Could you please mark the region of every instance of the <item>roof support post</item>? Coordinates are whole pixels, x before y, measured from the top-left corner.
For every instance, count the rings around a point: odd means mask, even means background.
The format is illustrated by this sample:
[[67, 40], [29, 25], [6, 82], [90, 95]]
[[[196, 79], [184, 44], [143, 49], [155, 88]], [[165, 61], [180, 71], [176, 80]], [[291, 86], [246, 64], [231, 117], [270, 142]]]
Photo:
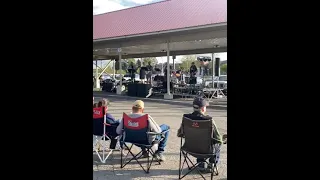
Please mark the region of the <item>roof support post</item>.
[[123, 80], [122, 76], [123, 78], [122, 73], [122, 57], [121, 48], [118, 48], [119, 60], [119, 65], [120, 79], [119, 86], [117, 86], [117, 92], [115, 93], [119, 94], [122, 94], [122, 78]]
[[96, 86], [94, 87], [99, 88], [100, 88], [100, 81], [98, 71], [98, 67], [97, 63], [98, 65], [97, 61], [97, 59], [95, 65], [96, 63], [96, 70], [95, 68], [96, 72], [95, 78], [96, 80]]
[[115, 81], [115, 70], [116, 72], [115, 67], [115, 59], [113, 59], [113, 78]]
[[215, 71], [215, 67], [214, 69], [215, 65], [215, 55], [216, 54], [212, 53], [212, 88], [214, 88], [214, 83]]
[[170, 64], [170, 43], [168, 40], [167, 45], [167, 92], [164, 96], [164, 99], [173, 99], [173, 94], [170, 93], [170, 81], [171, 83], [170, 79], [171, 75]]

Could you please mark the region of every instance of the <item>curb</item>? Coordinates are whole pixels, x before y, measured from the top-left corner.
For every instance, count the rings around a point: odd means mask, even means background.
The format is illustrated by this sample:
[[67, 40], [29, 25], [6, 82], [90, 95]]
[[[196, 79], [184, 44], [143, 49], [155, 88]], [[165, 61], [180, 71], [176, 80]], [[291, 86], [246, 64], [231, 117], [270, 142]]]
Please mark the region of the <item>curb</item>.
[[[185, 102], [170, 100], [160, 99], [148, 98], [138, 98], [140, 99], [146, 102], [160, 102], [165, 104], [169, 104], [178, 105], [186, 106], [190, 107], [191, 106], [191, 102]], [[121, 95], [105, 93], [98, 92], [93, 92], [93, 96], [98, 97], [111, 98], [128, 99], [136, 100], [138, 97], [134, 97]], [[227, 110], [227, 106], [219, 105], [210, 105], [206, 108], [210, 109], [223, 110]]]

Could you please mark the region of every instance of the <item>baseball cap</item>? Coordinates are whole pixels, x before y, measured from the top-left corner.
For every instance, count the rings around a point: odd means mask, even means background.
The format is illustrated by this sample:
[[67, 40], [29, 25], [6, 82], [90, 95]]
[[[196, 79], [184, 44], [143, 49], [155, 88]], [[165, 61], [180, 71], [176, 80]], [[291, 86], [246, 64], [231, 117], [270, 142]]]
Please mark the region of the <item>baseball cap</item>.
[[202, 97], [198, 97], [194, 99], [193, 103], [193, 107], [198, 109], [199, 108], [204, 107], [209, 105], [207, 101], [203, 98]]
[[137, 100], [133, 103], [133, 107], [144, 109], [144, 102], [140, 100]]

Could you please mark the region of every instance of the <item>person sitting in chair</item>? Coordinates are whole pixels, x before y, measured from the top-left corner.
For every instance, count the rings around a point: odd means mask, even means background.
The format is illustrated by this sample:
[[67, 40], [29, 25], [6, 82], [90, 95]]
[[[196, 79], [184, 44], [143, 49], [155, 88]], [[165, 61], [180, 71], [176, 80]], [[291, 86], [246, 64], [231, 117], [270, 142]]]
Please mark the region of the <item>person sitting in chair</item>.
[[112, 126], [109, 127], [109, 128], [111, 132], [110, 132], [112, 136], [116, 137], [118, 134], [116, 133], [116, 129], [119, 124], [119, 120], [115, 120], [115, 118], [109, 113], [108, 113], [107, 109], [108, 111], [108, 104], [109, 104], [107, 99], [103, 98], [102, 100], [98, 102], [98, 107], [103, 107], [105, 108], [106, 118], [106, 123]]
[[[213, 144], [217, 145], [216, 152], [215, 151], [216, 156], [214, 160], [217, 164], [218, 163], [220, 154], [220, 145], [223, 143], [222, 138], [216, 126], [214, 121], [211, 116], [207, 115], [205, 115], [206, 111], [206, 106], [208, 106], [208, 104], [206, 100], [204, 98], [200, 97], [196, 97], [193, 102], [193, 113], [188, 114], [184, 114], [183, 116], [190, 119], [195, 120], [212, 120], [212, 124], [213, 132], [211, 139], [212, 137], [213, 141], [214, 139]], [[206, 163], [201, 163], [199, 166], [199, 167], [201, 171], [205, 171], [210, 169], [210, 167], [205, 167]], [[184, 135], [184, 133], [181, 126], [178, 130], [177, 136], [179, 137], [183, 137]], [[203, 159], [197, 159], [197, 162], [201, 162], [206, 161]], [[201, 137], [199, 137], [199, 140], [201, 140]], [[208, 162], [213, 162], [211, 161], [210, 161]]]
[[[153, 119], [149, 114], [148, 120], [149, 122], [149, 127], [151, 132], [160, 133], [164, 131], [166, 131], [168, 132], [164, 133], [165, 137], [164, 138], [159, 144], [157, 151], [155, 153], [156, 158], [161, 161], [163, 161], [166, 159], [165, 158], [163, 154], [165, 150], [167, 140], [169, 135], [169, 131], [166, 130], [170, 129], [171, 128], [167, 125], [163, 124], [159, 126]], [[140, 100], [138, 100], [134, 102], [132, 108], [132, 113], [127, 115], [130, 117], [133, 118], [137, 118], [142, 116], [145, 115], [144, 112], [144, 102]], [[116, 130], [118, 134], [121, 134], [122, 133], [123, 125], [122, 120], [120, 120], [120, 123]], [[158, 138], [160, 138], [156, 136], [149, 136], [150, 139], [148, 140], [151, 142]], [[147, 151], [143, 149], [143, 157], [148, 157], [149, 155]]]

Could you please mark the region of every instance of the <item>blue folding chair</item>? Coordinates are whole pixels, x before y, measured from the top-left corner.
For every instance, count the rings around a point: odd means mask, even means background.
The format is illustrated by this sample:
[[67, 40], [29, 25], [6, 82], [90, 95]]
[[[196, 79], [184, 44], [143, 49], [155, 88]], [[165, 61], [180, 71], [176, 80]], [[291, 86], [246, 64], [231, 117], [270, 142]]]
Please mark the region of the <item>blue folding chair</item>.
[[[150, 132], [150, 128], [148, 118], [148, 114], [146, 114], [140, 117], [136, 118], [132, 118], [127, 115], [128, 114], [123, 113], [123, 121], [122, 119], [123, 126], [122, 137], [120, 140], [123, 144], [128, 150], [128, 152], [124, 158], [123, 160], [123, 149], [121, 149], [121, 168], [125, 167], [128, 164], [133, 160], [135, 160], [141, 167], [144, 171], [145, 173], [149, 173], [150, 168], [155, 158], [155, 160], [159, 163], [157, 164], [161, 164], [160, 160], [156, 158], [155, 157], [155, 153], [152, 149], [152, 148], [155, 144], [159, 144], [163, 139], [165, 133], [169, 130], [159, 133]], [[152, 155], [151, 162], [149, 156], [147, 158], [147, 167], [145, 168], [143, 167], [141, 162], [138, 160], [143, 154], [143, 149], [145, 149], [147, 153]], [[142, 149], [139, 153], [135, 154], [131, 151], [133, 145], [140, 147]], [[159, 137], [154, 140], [155, 141], [150, 142], [149, 137], [151, 135]], [[128, 153], [132, 155], [132, 157], [128, 162], [127, 159]], [[131, 143], [131, 147], [128, 147], [126, 143]]]

